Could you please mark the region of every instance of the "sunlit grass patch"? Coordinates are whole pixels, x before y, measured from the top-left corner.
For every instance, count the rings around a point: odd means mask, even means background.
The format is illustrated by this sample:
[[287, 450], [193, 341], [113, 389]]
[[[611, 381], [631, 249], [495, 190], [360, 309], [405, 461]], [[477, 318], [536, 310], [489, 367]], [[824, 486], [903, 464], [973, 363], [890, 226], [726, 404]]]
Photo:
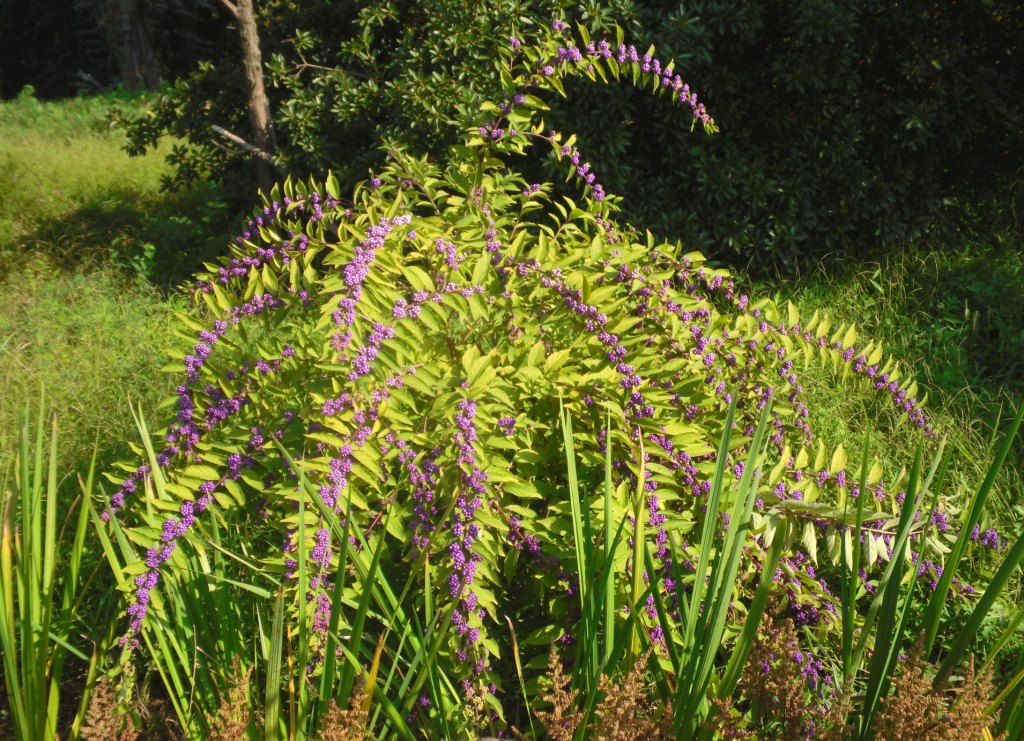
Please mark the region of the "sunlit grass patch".
[[[62, 421], [62, 457], [73, 471], [88, 459], [97, 433], [100, 438], [102, 451], [109, 461], [132, 428], [129, 403], [133, 401], [151, 409], [156, 400], [169, 392], [169, 381], [157, 370], [165, 361], [157, 338], [164, 336], [173, 305], [144, 283], [130, 286], [111, 269], [64, 273], [46, 261], [23, 267], [0, 280], [0, 437], [12, 441], [26, 401], [36, 397], [44, 384], [53, 408]], [[0, 441], [0, 461], [12, 450]]]

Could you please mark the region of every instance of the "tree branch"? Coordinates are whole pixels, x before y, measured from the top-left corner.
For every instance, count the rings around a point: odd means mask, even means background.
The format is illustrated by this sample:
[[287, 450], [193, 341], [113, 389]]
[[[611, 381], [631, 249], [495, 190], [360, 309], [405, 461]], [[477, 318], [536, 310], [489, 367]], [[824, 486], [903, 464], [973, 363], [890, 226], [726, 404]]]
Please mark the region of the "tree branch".
[[238, 19], [238, 10], [236, 6], [229, 0], [221, 0], [221, 4], [228, 10], [235, 19]]
[[229, 150], [213, 142], [222, 149], [230, 153], [241, 154], [250, 154], [272, 165], [277, 172], [282, 176], [286, 174], [285, 170], [276, 162], [271, 154], [260, 148], [244, 140], [235, 134], [217, 125], [211, 125], [211, 128], [215, 133], [231, 142], [239, 147], [238, 151]]

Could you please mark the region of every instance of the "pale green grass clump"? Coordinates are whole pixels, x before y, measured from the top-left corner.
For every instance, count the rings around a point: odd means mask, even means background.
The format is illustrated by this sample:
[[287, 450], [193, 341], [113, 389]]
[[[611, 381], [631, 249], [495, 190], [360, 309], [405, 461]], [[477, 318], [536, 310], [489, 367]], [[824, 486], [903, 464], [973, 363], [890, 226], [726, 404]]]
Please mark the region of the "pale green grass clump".
[[152, 409], [156, 401], [169, 393], [170, 379], [157, 371], [165, 361], [161, 348], [168, 342], [167, 327], [173, 306], [144, 284], [136, 284], [129, 289], [114, 271], [63, 272], [44, 262], [21, 269], [0, 281], [0, 470], [5, 462], [27, 401], [36, 398], [43, 385], [51, 405], [61, 419], [63, 460], [74, 462], [73, 469], [88, 461], [97, 434], [105, 458], [114, 458], [119, 441], [129, 438], [133, 425], [130, 410], [131, 401]]
[[[132, 159], [120, 149], [120, 137], [105, 125], [106, 111], [112, 106], [137, 107], [138, 101], [122, 95], [112, 94], [91, 98], [77, 98], [43, 103], [24, 93], [15, 100], [0, 103], [0, 224], [0, 249], [8, 248], [26, 240], [32, 241], [32, 233], [49, 222], [67, 217], [82, 208], [100, 208], [110, 211], [152, 198], [159, 193], [160, 178], [168, 170], [162, 154]], [[76, 245], [57, 245], [69, 252]]]
[[[44, 385], [52, 407], [62, 420], [61, 458], [75, 471], [87, 463], [98, 434], [103, 462], [116, 458], [131, 430], [130, 400], [149, 408], [168, 391], [168, 382], [159, 371], [169, 341], [168, 318], [174, 304], [144, 279], [163, 269], [155, 243], [172, 247], [180, 266], [195, 257], [183, 254], [190, 238], [204, 225], [197, 219], [175, 222], [172, 215], [207, 197], [209, 193], [170, 197], [160, 192], [161, 178], [168, 168], [160, 152], [132, 159], [121, 150], [121, 136], [105, 125], [110, 106], [138, 107], [140, 100], [120, 92], [94, 97], [42, 102], [24, 94], [15, 100], [0, 103], [0, 293], [0, 471], [13, 456], [12, 444], [26, 403], [35, 400]], [[165, 285], [173, 282], [166, 269], [161, 277]]]

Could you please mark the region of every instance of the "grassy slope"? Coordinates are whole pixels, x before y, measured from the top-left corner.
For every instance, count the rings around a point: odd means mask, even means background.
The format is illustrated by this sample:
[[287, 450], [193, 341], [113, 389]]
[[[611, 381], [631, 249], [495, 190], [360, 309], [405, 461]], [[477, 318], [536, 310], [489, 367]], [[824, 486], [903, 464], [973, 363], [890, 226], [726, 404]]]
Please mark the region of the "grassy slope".
[[[772, 285], [759, 285], [752, 291], [795, 302], [807, 318], [817, 309], [840, 321], [856, 321], [862, 345], [870, 339], [881, 340], [889, 352], [898, 358], [929, 395], [927, 408], [953, 457], [947, 494], [965, 498], [983, 479], [999, 425], [1024, 401], [1024, 239], [1012, 228], [966, 237], [957, 246], [917, 244], [874, 263], [864, 263], [842, 271], [821, 271]], [[843, 440], [848, 450], [860, 452], [865, 418], [881, 420], [873, 433], [875, 454], [883, 455], [889, 449], [913, 450], [918, 438], [914, 430], [871, 390], [859, 395], [836, 385], [831, 375], [811, 368], [803, 376], [805, 385], [814, 388], [818, 403], [812, 410], [812, 428], [831, 445]], [[1004, 535], [1015, 536], [1024, 517], [1024, 444], [1019, 439], [1000, 479], [983, 527], [997, 526]]]
[[26, 402], [36, 399], [42, 385], [62, 420], [63, 450], [69, 469], [83, 467], [98, 434], [105, 461], [122, 453], [132, 428], [129, 399], [150, 407], [169, 391], [169, 381], [156, 371], [164, 361], [160, 348], [168, 342], [166, 328], [173, 305], [154, 288], [132, 277], [154, 267], [145, 261], [147, 236], [166, 228], [163, 212], [188, 199], [169, 199], [158, 191], [166, 166], [160, 154], [134, 159], [121, 152], [119, 137], [103, 125], [109, 105], [138, 105], [134, 100], [116, 94], [94, 98], [42, 103], [26, 97], [0, 104], [0, 470], [19, 421]]
[[[116, 207], [130, 207], [131, 201], [147, 201], [155, 195], [165, 167], [160, 157], [131, 159], [118, 150], [117, 138], [105, 129], [104, 113], [109, 105], [131, 105], [131, 100], [109, 95], [95, 98], [79, 98], [45, 103], [26, 96], [0, 104], [0, 207], [0, 247], [8, 249], [15, 245], [38, 246], [35, 233], [38, 229], [53, 228], [60, 222], [72, 223], [71, 217], [82, 209], [114, 211]], [[61, 253], [70, 255], [83, 246], [73, 242], [53, 245]], [[99, 245], [89, 244], [94, 251]]]

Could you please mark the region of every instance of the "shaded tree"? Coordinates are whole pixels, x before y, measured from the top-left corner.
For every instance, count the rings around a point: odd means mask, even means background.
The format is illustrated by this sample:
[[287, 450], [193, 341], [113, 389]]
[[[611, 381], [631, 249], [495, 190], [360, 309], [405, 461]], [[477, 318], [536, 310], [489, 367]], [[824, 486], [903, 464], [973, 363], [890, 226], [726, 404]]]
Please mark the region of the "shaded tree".
[[[879, 0], [693, 0], [669, 7], [653, 0], [570, 2], [562, 0], [500, 0], [484, 5], [466, 0], [368, 0], [360, 5], [313, 0], [300, 5], [288, 0], [262, 0], [255, 8], [277, 137], [274, 160], [300, 176], [332, 169], [348, 185], [382, 163], [381, 139], [440, 156], [475, 118], [480, 101], [504, 94], [494, 74], [495, 48], [512, 34], [527, 42], [555, 16], [580, 22], [600, 35], [617, 22], [638, 42], [652, 42], [678, 60], [684, 78], [700, 81], [698, 91], [722, 128], [717, 137], [691, 138], [684, 114], [651, 108], [637, 94], [619, 86], [600, 89], [570, 83], [565, 100], [550, 100], [554, 126], [579, 132], [583, 148], [612, 191], [630, 194], [625, 204], [629, 219], [719, 257], [763, 267], [793, 269], [831, 253], [859, 254], [917, 236], [942, 222], [952, 201], [982, 196], [1016, 174], [1024, 157], [1024, 108], [1017, 93], [1024, 85], [1024, 7], [1014, 0], [978, 3], [913, 0], [895, 5]], [[180, 186], [202, 176], [243, 183], [241, 162], [211, 142], [211, 125], [239, 132], [247, 119], [246, 76], [236, 51], [221, 49], [142, 118], [127, 123], [133, 151], [149, 149], [167, 132], [188, 142], [172, 154], [177, 170], [170, 184]], [[539, 177], [548, 165], [538, 163], [523, 167]]]
[[118, 65], [120, 80], [130, 91], [141, 87], [153, 89], [161, 84], [161, 75], [158, 62], [153, 46], [150, 41], [150, 33], [145, 24], [138, 0], [105, 0], [103, 21], [107, 34], [109, 47]]
[[26, 85], [32, 85], [41, 98], [60, 97], [122, 84], [130, 88], [159, 86], [161, 80], [176, 79], [191, 72], [201, 60], [211, 58], [231, 33], [220, 20], [215, 0], [41, 0], [28, 4], [20, 0], [0, 0], [0, 99], [14, 96]]
[[258, 179], [261, 190], [269, 193], [274, 183], [273, 154], [275, 149], [273, 121], [264, 83], [263, 66], [258, 29], [252, 0], [220, 0], [236, 20], [241, 45], [242, 63], [247, 86], [248, 110], [254, 144], [250, 145], [220, 127], [214, 126], [215, 131], [242, 147], [244, 152], [252, 154], [256, 157]]

